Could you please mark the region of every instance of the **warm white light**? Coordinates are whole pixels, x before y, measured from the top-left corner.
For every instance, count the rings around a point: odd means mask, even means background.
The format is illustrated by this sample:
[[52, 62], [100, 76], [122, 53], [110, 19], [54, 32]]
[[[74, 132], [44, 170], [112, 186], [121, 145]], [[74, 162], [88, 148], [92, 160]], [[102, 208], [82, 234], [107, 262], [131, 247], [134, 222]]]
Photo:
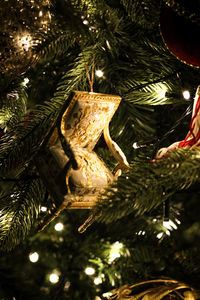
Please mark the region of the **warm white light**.
[[110, 297], [113, 295], [111, 292], [107, 292], [103, 294], [103, 297], [107, 297], [105, 298]]
[[160, 96], [161, 98], [165, 98], [166, 94], [166, 91], [164, 90], [160, 92]]
[[189, 100], [190, 98], [190, 92], [188, 90], [184, 90], [186, 91], [183, 91], [183, 95], [184, 99]]
[[159, 232], [161, 233], [157, 234], [157, 238], [160, 239], [162, 238], [163, 234], [163, 232]]
[[110, 50], [111, 48], [110, 44], [108, 40], [106, 40], [106, 41], [107, 46]]
[[156, 99], [160, 101], [161, 101], [166, 98], [167, 87], [166, 85], [162, 83], [159, 83], [154, 86], [155, 92], [155, 99]]
[[102, 279], [97, 277], [94, 279], [94, 284], [97, 285], [101, 284], [102, 283]]
[[67, 291], [68, 290], [70, 286], [70, 282], [68, 281], [67, 280], [64, 287], [64, 291]]
[[163, 226], [167, 229], [171, 230], [175, 229], [176, 231], [177, 227], [176, 224], [171, 220], [167, 220], [169, 221], [163, 221]]
[[132, 146], [135, 150], [136, 149], [139, 148], [136, 142], [134, 142]]
[[88, 25], [89, 21], [88, 23], [88, 20], [84, 20], [83, 23], [84, 25]]
[[116, 242], [112, 245], [113, 250], [114, 249], [122, 249], [123, 248], [123, 244], [118, 241]]
[[95, 74], [96, 74], [97, 77], [103, 77], [104, 73], [100, 70], [96, 70]]
[[39, 13], [39, 17], [42, 17], [43, 16], [43, 12], [41, 10]]
[[63, 223], [57, 223], [54, 227], [56, 231], [62, 231], [64, 227]]
[[169, 223], [169, 221], [163, 221], [163, 226], [167, 229], [171, 229], [171, 227]]
[[54, 284], [55, 284], [59, 281], [59, 277], [56, 273], [52, 273], [51, 275], [50, 273], [49, 280], [50, 282]]
[[22, 36], [18, 35], [16, 38], [16, 40], [17, 44], [20, 49], [20, 50], [24, 51], [28, 51], [31, 46], [32, 46], [32, 38], [30, 34], [28, 33], [26, 34], [25, 34]]
[[140, 230], [138, 233], [138, 235], [145, 235], [147, 233], [144, 231]]
[[117, 257], [118, 259], [121, 255], [119, 252], [115, 251], [111, 251], [109, 258], [109, 261], [107, 262], [112, 263]]
[[42, 205], [40, 210], [43, 212], [46, 212], [47, 211], [47, 207], [43, 206]]
[[29, 256], [29, 260], [33, 263], [37, 262], [39, 258], [39, 254], [36, 252], [32, 252], [34, 253], [30, 253]]
[[115, 259], [120, 257], [121, 255], [120, 251], [123, 247], [123, 244], [117, 241], [118, 242], [116, 242], [113, 244], [112, 244], [109, 257], [108, 263], [112, 263]]
[[87, 267], [85, 270], [86, 275], [89, 275], [90, 276], [95, 274], [95, 269], [92, 267]]
[[29, 78], [24, 78], [24, 85], [28, 84], [29, 80]]

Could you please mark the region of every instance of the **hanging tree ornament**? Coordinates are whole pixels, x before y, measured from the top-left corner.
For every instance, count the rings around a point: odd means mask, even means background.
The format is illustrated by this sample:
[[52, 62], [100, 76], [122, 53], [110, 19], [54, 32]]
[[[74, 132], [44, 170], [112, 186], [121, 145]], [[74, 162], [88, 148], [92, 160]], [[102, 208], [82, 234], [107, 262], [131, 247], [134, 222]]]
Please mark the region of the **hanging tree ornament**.
[[165, 43], [170, 51], [180, 60], [185, 63], [195, 67], [200, 67], [200, 58], [199, 54], [200, 50], [200, 42], [199, 38], [200, 30], [200, 5], [199, 1], [193, 0], [187, 1], [189, 0], [163, 0], [163, 4], [161, 5], [160, 24], [161, 33]]
[[158, 300], [156, 299], [162, 300], [166, 299], [183, 300], [181, 299], [190, 300], [195, 300], [200, 299], [200, 292], [194, 289], [188, 285], [179, 281], [171, 279], [155, 279], [157, 280], [152, 280], [141, 282], [131, 285], [125, 285], [119, 288], [103, 294], [103, 296], [109, 300], [135, 300], [133, 299], [142, 300]]
[[[94, 70], [95, 48], [94, 46], [92, 61], [92, 76], [90, 77], [89, 70], [86, 63], [84, 53], [83, 56], [86, 71], [90, 87], [91, 92], [79, 91], [73, 91], [69, 96], [57, 120], [57, 126], [51, 136], [45, 149], [41, 149], [40, 153], [35, 161], [41, 176], [47, 187], [47, 189], [54, 200], [54, 205], [50, 211], [39, 225], [39, 229], [42, 229], [50, 222], [64, 209], [92, 209], [97, 201], [99, 196], [118, 176], [123, 171], [127, 171], [129, 165], [124, 154], [118, 145], [111, 139], [109, 131], [109, 123], [118, 107], [121, 100], [120, 96], [97, 93], [93, 93]], [[106, 144], [118, 163], [112, 172], [108, 168], [93, 150], [103, 132]], [[91, 215], [79, 229], [81, 233], [96, 219], [97, 215]]]
[[50, 22], [51, 16], [49, 10], [49, 4], [48, 0], [3, 0], [0, 4], [0, 36], [1, 40], [0, 51], [0, 73], [4, 75], [18, 75], [26, 70], [37, 57], [33, 50], [33, 46], [36, 46], [39, 42], [38, 35], [47, 32]]
[[186, 137], [183, 141], [179, 141], [174, 143], [168, 147], [164, 148], [162, 148], [157, 152], [155, 160], [156, 159], [160, 159], [163, 157], [168, 157], [171, 151], [181, 148], [185, 148], [188, 149], [194, 146], [200, 146], [200, 86], [198, 86], [195, 97], [194, 101], [193, 108], [192, 116], [189, 128], [189, 131]]
[[[69, 97], [65, 105], [66, 109], [58, 122], [58, 126], [54, 131], [50, 139], [46, 148], [42, 150], [37, 158], [37, 165], [41, 176], [45, 183], [50, 194], [54, 200], [54, 206], [49, 214], [43, 222], [42, 226], [50, 222], [63, 208], [72, 209], [91, 209], [95, 204], [98, 198], [99, 194], [103, 192], [108, 185], [111, 184], [118, 175], [118, 170], [127, 170], [129, 165], [124, 154], [117, 144], [111, 139], [108, 126], [121, 100], [120, 96], [89, 92], [73, 91]], [[107, 146], [118, 162], [118, 164], [113, 173], [108, 168], [105, 164], [94, 151], [94, 148], [103, 132]]]

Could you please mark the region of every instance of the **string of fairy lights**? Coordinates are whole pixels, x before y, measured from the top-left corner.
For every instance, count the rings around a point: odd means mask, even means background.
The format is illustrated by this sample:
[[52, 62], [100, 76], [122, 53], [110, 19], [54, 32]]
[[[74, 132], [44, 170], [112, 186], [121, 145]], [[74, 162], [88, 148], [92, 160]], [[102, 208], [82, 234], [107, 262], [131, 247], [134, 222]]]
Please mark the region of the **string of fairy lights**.
[[[130, 257], [130, 252], [122, 242], [117, 241], [109, 245], [109, 250], [107, 260], [107, 264], [115, 263], [115, 260], [119, 259], [124, 256], [129, 255]], [[106, 279], [106, 276], [101, 272], [100, 274], [94, 266], [89, 263], [82, 271], [92, 280], [95, 286], [101, 285]], [[159, 239], [164, 238], [165, 235], [170, 235], [172, 230], [177, 230], [177, 229], [180, 222], [177, 218], [174, 222], [171, 219], [162, 221], [163, 231], [158, 232], [157, 237]], [[46, 277], [50, 284], [54, 285], [59, 283], [61, 279], [62, 275], [59, 269], [53, 269]], [[34, 252], [29, 253], [29, 258], [30, 262], [34, 264], [38, 262], [41, 254], [36, 251], [32, 251]], [[65, 226], [60, 220], [59, 222], [55, 223], [54, 228], [55, 231], [60, 233], [64, 230]], [[66, 280], [63, 290], [67, 292], [70, 286], [70, 280]], [[111, 296], [110, 293], [105, 293], [101, 296], [104, 298], [109, 298]], [[42, 213], [47, 211], [47, 207], [43, 206], [40, 209]], [[136, 235], [144, 235], [147, 233], [144, 231], [139, 231]], [[160, 220], [154, 219], [151, 221], [154, 223], [160, 222]], [[96, 296], [94, 300], [100, 300], [103, 298]], [[113, 282], [113, 287], [116, 282]]]
[[[115, 243], [111, 244], [109, 250], [109, 254], [107, 258], [107, 263], [111, 265], [114, 261], [122, 256], [127, 255], [128, 251], [123, 243], [116, 241]], [[93, 265], [88, 264], [83, 271], [84, 273], [92, 279], [95, 286], [102, 284], [105, 279], [105, 274], [101, 273], [97, 275], [97, 271], [94, 267]], [[57, 269], [53, 269], [51, 273], [49, 273], [46, 277], [48, 281], [52, 284], [56, 284], [60, 281], [61, 277], [61, 272]], [[30, 252], [28, 257], [31, 263], [35, 264], [36, 263], [40, 260], [40, 255], [41, 254], [36, 251], [31, 251], [33, 252]], [[54, 224], [54, 230], [58, 232], [62, 232], [64, 229], [64, 224], [60, 221]], [[65, 292], [66, 291], [68, 290], [70, 286], [70, 282], [66, 281], [64, 288]], [[40, 211], [43, 213], [47, 211], [47, 207], [45, 206], [41, 206]], [[95, 300], [101, 300], [100, 296], [96, 296]]]

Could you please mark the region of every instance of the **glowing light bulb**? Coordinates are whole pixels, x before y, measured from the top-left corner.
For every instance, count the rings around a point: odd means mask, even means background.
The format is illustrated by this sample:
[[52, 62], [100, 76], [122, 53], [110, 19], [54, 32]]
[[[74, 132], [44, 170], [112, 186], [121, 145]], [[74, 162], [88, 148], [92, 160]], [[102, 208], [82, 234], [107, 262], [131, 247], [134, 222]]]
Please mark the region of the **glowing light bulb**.
[[147, 233], [144, 231], [140, 230], [138, 233], [138, 235], [145, 235]]
[[92, 267], [87, 267], [85, 270], [86, 275], [89, 275], [90, 276], [95, 274], [95, 269]]
[[27, 85], [29, 81], [29, 78], [24, 78], [24, 82], [23, 80], [24, 85]]
[[171, 229], [171, 227], [169, 223], [169, 221], [163, 221], [163, 226], [167, 229]]
[[134, 142], [132, 146], [135, 150], [136, 149], [139, 148], [136, 142]]
[[39, 258], [39, 254], [36, 252], [32, 252], [34, 253], [30, 253], [29, 256], [29, 260], [33, 263], [37, 262]]
[[165, 98], [166, 94], [166, 91], [164, 90], [160, 92], [160, 96], [161, 98]]
[[116, 242], [112, 245], [113, 250], [114, 249], [122, 249], [124, 245], [118, 241]]
[[97, 285], [101, 284], [102, 283], [102, 279], [97, 277], [94, 279], [94, 284]]
[[54, 227], [55, 230], [58, 231], [62, 231], [64, 227], [63, 223], [57, 223]]
[[16, 42], [18, 46], [21, 51], [28, 51], [29, 49], [32, 45], [32, 38], [30, 34], [25, 32], [23, 36], [18, 35], [16, 38]]
[[123, 247], [123, 244], [117, 241], [118, 242], [116, 242], [113, 244], [112, 244], [109, 257], [108, 263], [112, 263], [115, 259], [120, 257], [121, 255], [120, 251]]
[[89, 21], [88, 23], [88, 20], [84, 20], [83, 23], [84, 25], [88, 25]]
[[43, 16], [43, 12], [41, 10], [39, 13], [39, 17], [42, 17]]
[[59, 281], [59, 277], [58, 274], [54, 273], [51, 273], [49, 277], [49, 281], [54, 284], [55, 284]]
[[175, 229], [176, 231], [177, 227], [176, 224], [171, 220], [167, 220], [169, 221], [163, 221], [163, 226], [167, 229], [171, 230]]
[[186, 91], [183, 91], [183, 95], [184, 99], [189, 100], [190, 98], [190, 92], [188, 90], [184, 90]]
[[162, 238], [163, 234], [163, 232], [159, 232], [161, 233], [157, 234], [157, 238], [160, 239]]
[[104, 73], [100, 70], [96, 70], [95, 74], [96, 74], [97, 77], [103, 77]]
[[43, 206], [42, 205], [40, 210], [43, 212], [46, 212], [47, 211], [47, 207]]
[[107, 292], [103, 294], [103, 297], [107, 298], [112, 296], [113, 295], [112, 292]]

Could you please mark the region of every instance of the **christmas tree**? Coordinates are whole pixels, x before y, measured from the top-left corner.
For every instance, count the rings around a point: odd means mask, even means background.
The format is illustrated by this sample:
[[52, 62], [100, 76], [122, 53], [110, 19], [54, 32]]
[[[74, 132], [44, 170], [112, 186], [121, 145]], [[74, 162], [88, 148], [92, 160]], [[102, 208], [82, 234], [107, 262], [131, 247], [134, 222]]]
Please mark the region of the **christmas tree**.
[[199, 67], [199, 6], [194, 1], [122, 0], [35, 0], [31, 1], [13, 0], [3, 0], [0, 4], [0, 33], [1, 37], [0, 54], [0, 198], [0, 300], [25, 300], [30, 299], [47, 300], [154, 299], [200, 299], [199, 288], [200, 275], [199, 232], [200, 225], [199, 184], [200, 161], [199, 150]]

